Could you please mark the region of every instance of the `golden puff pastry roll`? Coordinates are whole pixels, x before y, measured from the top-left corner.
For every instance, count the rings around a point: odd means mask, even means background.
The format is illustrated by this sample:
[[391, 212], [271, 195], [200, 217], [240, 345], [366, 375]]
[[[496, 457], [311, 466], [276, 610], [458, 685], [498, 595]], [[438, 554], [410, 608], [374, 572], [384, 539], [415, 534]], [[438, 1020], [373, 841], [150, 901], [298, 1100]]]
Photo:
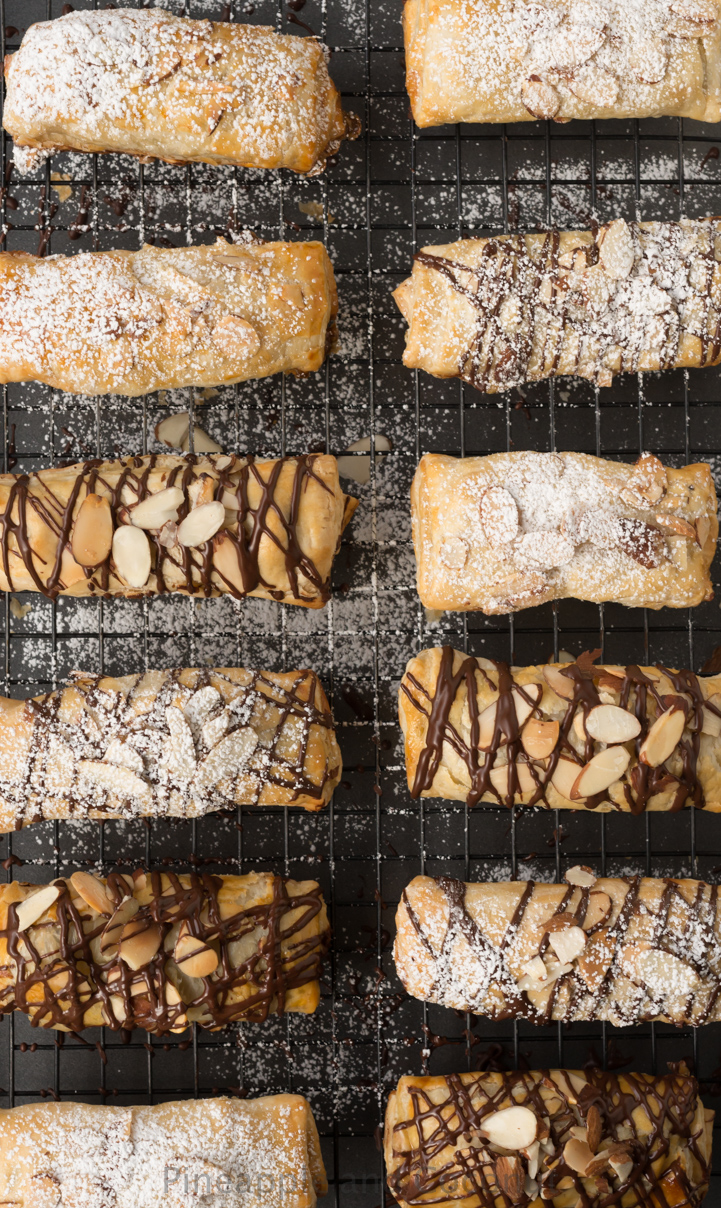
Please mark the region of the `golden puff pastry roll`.
[[399, 717], [404, 736], [408, 785], [412, 796], [501, 804], [640, 813], [647, 811], [677, 811], [685, 805], [721, 812], [721, 675], [700, 678], [690, 671], [655, 667], [594, 665], [600, 651], [586, 652], [574, 663], [513, 667], [500, 660], [468, 656], [448, 646], [423, 651], [409, 662], [399, 690]]
[[714, 122], [721, 118], [721, 11], [717, 0], [654, 0], [647, 4], [610, 0], [539, 0], [406, 0], [403, 16], [408, 90], [414, 119], [421, 128], [459, 122], [489, 123], [529, 121], [539, 118], [556, 120], [637, 118], [670, 115]]
[[284, 372], [306, 373], [318, 370], [334, 340], [337, 297], [332, 268], [324, 247], [319, 242], [230, 244], [220, 237], [213, 246], [163, 249], [145, 245], [138, 251], [109, 251], [43, 258], [21, 252], [0, 253], [0, 382], [38, 381], [66, 392], [93, 395], [112, 393], [134, 397], [165, 388], [227, 384]]
[[0, 1111], [0, 1202], [19, 1208], [187, 1208], [193, 1202], [217, 1203], [237, 1208], [312, 1208], [328, 1189], [316, 1125], [308, 1101], [296, 1094], [280, 1094], [249, 1100], [221, 1098], [164, 1102], [146, 1106], [104, 1106], [73, 1102], [38, 1102]]
[[568, 231], [461, 240], [457, 243], [425, 248], [415, 257], [412, 274], [393, 295], [408, 324], [404, 365], [422, 369], [439, 378], [459, 377], [485, 393], [502, 392], [527, 382], [566, 374], [586, 378], [600, 386], [611, 386], [614, 374], [716, 365], [721, 356], [721, 220], [714, 218], [678, 222], [627, 223], [619, 218], [593, 232]]
[[168, 817], [199, 818], [210, 812], [240, 806], [295, 806], [317, 811], [327, 804], [341, 776], [342, 763], [327, 699], [317, 675], [308, 669], [281, 673], [234, 668], [152, 671], [118, 678], [77, 672], [68, 686], [28, 701], [0, 698], [0, 834], [47, 819]]
[[626, 1208], [666, 1208], [699, 1205], [709, 1187], [714, 1112], [704, 1109], [696, 1083], [682, 1063], [660, 1077], [637, 1073], [612, 1073], [593, 1068], [506, 1072], [487, 1071], [431, 1076], [405, 1076], [390, 1095], [386, 1114], [384, 1146], [389, 1188], [401, 1208], [432, 1204], [440, 1208], [507, 1208], [511, 1204], [524, 1208], [567, 1208], [576, 1203], [592, 1208], [621, 1203]]
[[105, 880], [83, 871], [42, 886], [11, 882], [0, 888], [0, 1013], [23, 1011], [35, 1027], [74, 1031], [102, 1025], [118, 1030], [139, 1028], [158, 1035], [181, 1032], [192, 1023], [214, 1030], [237, 1021], [260, 1021], [289, 1011], [311, 1014], [318, 1006], [320, 968], [330, 935], [325, 905], [317, 881], [295, 881], [268, 873], [226, 876], [137, 871], [132, 875], [113, 872]]
[[287, 168], [307, 175], [318, 175], [346, 137], [357, 137], [358, 119], [342, 111], [340, 97], [328, 74], [326, 48], [315, 39], [280, 35], [266, 27], [180, 18], [161, 10], [124, 9], [120, 11], [76, 12], [29, 27], [16, 54], [5, 58], [6, 101], [3, 122], [15, 143], [15, 160], [24, 171], [53, 151], [118, 152], [177, 163], [198, 162], [265, 168]]
[[531, 881], [466, 884], [449, 877], [416, 877], [403, 892], [396, 916], [397, 932], [394, 951], [396, 970], [407, 991], [417, 999], [497, 1019], [525, 1019], [533, 1023], [599, 1021], [625, 1026], [655, 1020], [686, 1027], [721, 1020], [721, 927], [718, 888], [695, 880], [648, 878], [597, 878], [589, 868], [578, 866], [568, 871], [566, 884], [544, 884]]
[[320, 609], [330, 597], [330, 573], [341, 535], [358, 502], [341, 492], [335, 457], [318, 454], [293, 456], [272, 460], [256, 460], [252, 455], [150, 455], [106, 461], [95, 460], [27, 475], [0, 475], [0, 591], [36, 590], [53, 599], [59, 595], [136, 597], [173, 591], [204, 597], [229, 594], [238, 599], [253, 596]]
[[715, 487], [708, 464], [700, 463], [668, 469], [654, 455], [643, 454], [634, 465], [573, 452], [541, 453], [522, 451], [459, 459], [433, 454], [422, 457], [411, 486], [412, 527], [417, 567], [417, 590], [424, 605], [431, 609], [508, 613], [565, 597], [594, 602], [612, 601], [631, 607], [691, 607], [713, 597], [709, 573], [718, 534]]

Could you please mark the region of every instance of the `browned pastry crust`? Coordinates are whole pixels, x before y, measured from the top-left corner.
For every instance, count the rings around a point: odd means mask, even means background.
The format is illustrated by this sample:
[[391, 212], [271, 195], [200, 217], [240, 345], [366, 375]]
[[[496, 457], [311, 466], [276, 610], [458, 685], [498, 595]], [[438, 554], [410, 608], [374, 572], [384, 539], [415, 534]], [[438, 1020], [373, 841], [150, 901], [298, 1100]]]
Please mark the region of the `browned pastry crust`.
[[312, 671], [274, 672], [227, 669], [156, 671], [116, 678], [77, 673], [69, 686], [28, 701], [0, 698], [0, 834], [46, 819], [165, 817], [197, 818], [215, 810], [258, 805], [298, 806], [317, 811], [328, 803], [341, 774], [342, 763], [328, 703], [320, 681]]
[[412, 795], [465, 801], [472, 806], [482, 801], [507, 805], [541, 805], [547, 808], [618, 810], [637, 814], [647, 811], [677, 811], [685, 805], [721, 812], [721, 676], [697, 677], [693, 672], [657, 667], [594, 665], [595, 654], [581, 656], [577, 662], [513, 668], [501, 661], [471, 657], [446, 647], [424, 650], [409, 662], [399, 690], [399, 718], [404, 735], [408, 785]]
[[340, 97], [328, 75], [326, 49], [316, 40], [277, 34], [271, 28], [182, 18], [162, 10], [75, 12], [29, 26], [18, 52], [4, 60], [7, 92], [3, 123], [15, 141], [21, 165], [35, 166], [38, 151], [70, 150], [123, 153], [175, 163], [198, 162], [287, 169], [316, 176], [345, 139], [358, 136], [358, 119], [342, 111]]
[[408, 88], [414, 119], [421, 127], [460, 122], [516, 122], [545, 118], [563, 122], [573, 119], [614, 118], [677, 115], [715, 123], [721, 116], [721, 26], [718, 0], [594, 0], [590, 3], [556, 0], [406, 0], [403, 14]]
[[224, 454], [209, 456], [148, 455], [105, 462], [96, 460], [26, 475], [0, 475], [0, 590], [37, 590], [48, 596], [139, 596], [172, 591], [207, 597], [228, 594], [240, 599], [250, 595], [313, 608], [323, 607], [330, 595], [330, 570], [342, 533], [358, 503], [341, 491], [335, 458], [317, 453], [264, 461]]
[[10, 1208], [182, 1208], [196, 1200], [250, 1208], [312, 1208], [328, 1189], [316, 1125], [308, 1102], [300, 1095], [280, 1094], [251, 1100], [220, 1098], [158, 1103], [145, 1106], [104, 1106], [74, 1102], [40, 1102], [0, 1111], [0, 1202]]
[[337, 297], [332, 265], [321, 242], [230, 244], [220, 237], [213, 246], [161, 249], [147, 244], [137, 251], [109, 251], [43, 258], [22, 252], [0, 253], [0, 382], [38, 381], [71, 393], [141, 395], [163, 388], [227, 384], [284, 372], [306, 373], [318, 370], [334, 340]]
[[76, 1031], [86, 1027], [141, 1028], [158, 1035], [182, 1031], [194, 1022], [212, 1030], [239, 1020], [257, 1021], [288, 1011], [312, 1013], [318, 1005], [321, 960], [330, 940], [325, 904], [316, 881], [299, 882], [265, 873], [232, 876], [137, 872], [132, 875], [113, 873], [105, 881], [85, 872], [41, 886], [12, 882], [0, 888], [0, 1014], [18, 1010], [28, 1014], [33, 1026]]
[[418, 591], [424, 605], [431, 609], [480, 610], [488, 614], [505, 613], [567, 597], [596, 602], [613, 601], [631, 607], [690, 607], [712, 597], [709, 570], [718, 536], [715, 489], [709, 466], [703, 463], [668, 469], [653, 455], [643, 455], [635, 466], [571, 452], [553, 453], [514, 452], [459, 459], [432, 453], [421, 458], [411, 489], [413, 537], [418, 569]]
[[422, 1000], [496, 1019], [521, 1018], [537, 1023], [559, 1020], [605, 1021], [621, 1026], [652, 1020], [692, 1026], [721, 1019], [721, 926], [718, 887], [693, 880], [650, 878], [597, 878], [590, 870], [578, 867], [568, 872], [568, 885], [528, 882], [464, 884], [449, 877], [416, 877], [403, 892], [396, 917], [397, 929], [394, 953], [397, 973], [409, 993]]
[[440, 378], [459, 377], [486, 393], [497, 393], [527, 382], [560, 375], [576, 375], [607, 387], [617, 373], [715, 365], [721, 357], [721, 219], [711, 218], [670, 223], [628, 223], [619, 218], [593, 232], [568, 231], [469, 239], [442, 246], [426, 247], [415, 257], [412, 274], [393, 294], [408, 324], [404, 365], [421, 368]]
[[404, 1076], [389, 1099], [385, 1125], [385, 1154], [389, 1187], [401, 1208], [426, 1205], [452, 1208], [573, 1208], [609, 1208], [620, 1203], [626, 1208], [697, 1208], [709, 1186], [714, 1112], [704, 1109], [695, 1079], [682, 1067], [660, 1077], [637, 1073], [615, 1074], [598, 1069], [462, 1073], [430, 1077]]

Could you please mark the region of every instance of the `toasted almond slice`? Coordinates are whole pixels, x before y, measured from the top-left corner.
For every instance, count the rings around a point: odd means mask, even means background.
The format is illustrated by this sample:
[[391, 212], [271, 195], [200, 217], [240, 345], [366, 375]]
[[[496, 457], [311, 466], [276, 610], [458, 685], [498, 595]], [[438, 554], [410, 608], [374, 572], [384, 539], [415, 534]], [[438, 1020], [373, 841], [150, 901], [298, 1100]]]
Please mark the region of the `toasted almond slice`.
[[[479, 732], [478, 746], [480, 750], [490, 750], [492, 746], [496, 723], [497, 711], [497, 702], [493, 702], [480, 712], [478, 720]], [[501, 739], [502, 744], [506, 742], [507, 738], [504, 734]]]
[[[197, 425], [193, 426], [193, 438], [194, 452], [197, 454], [204, 454], [223, 453], [222, 449], [204, 429]], [[187, 432], [181, 442], [181, 450], [186, 453], [190, 446], [189, 434]]]
[[563, 964], [557, 963], [548, 967], [547, 974], [547, 978], [541, 982], [537, 981], [528, 975], [520, 978], [516, 984], [518, 989], [524, 991], [546, 992], [558, 979], [573, 971], [573, 966], [569, 964]]
[[577, 800], [571, 796], [581, 770], [581, 765], [565, 758], [560, 758], [551, 778], [551, 783], [559, 794], [569, 800]]
[[602, 229], [598, 234], [599, 261], [606, 275], [613, 280], [625, 279], [629, 276], [633, 268], [635, 257], [633, 238], [630, 228], [624, 219], [618, 217]]
[[587, 1142], [581, 1141], [574, 1137], [565, 1144], [563, 1152], [563, 1157], [566, 1164], [574, 1171], [583, 1176], [593, 1160], [594, 1155]]
[[627, 710], [615, 705], [603, 704], [590, 710], [585, 719], [585, 728], [588, 735], [597, 741], [608, 744], [623, 743], [637, 737], [641, 730], [641, 725], [638, 719]]
[[586, 943], [586, 936], [583, 930], [577, 926], [572, 926], [562, 930], [551, 932], [549, 936], [549, 942], [562, 964], [570, 964], [584, 950]]
[[591, 993], [597, 992], [613, 959], [616, 949], [616, 941], [609, 933], [608, 929], [602, 929], [590, 937], [583, 952], [576, 963], [576, 970], [588, 987]]
[[135, 917], [125, 924], [122, 930], [119, 948], [119, 954], [122, 959], [132, 970], [137, 971], [150, 963], [157, 954], [161, 946], [163, 935], [162, 930], [157, 924], [151, 923], [147, 920]]
[[[507, 797], [509, 792], [509, 765], [505, 764], [492, 769], [489, 777], [492, 784], [501, 798]], [[536, 791], [536, 784], [530, 772], [527, 764], [519, 760], [516, 764], [518, 783], [516, 791], [522, 794], [532, 793]]]
[[586, 1138], [588, 1146], [593, 1154], [597, 1153], [602, 1137], [603, 1128], [601, 1115], [597, 1104], [591, 1104], [588, 1109], [586, 1116]]
[[480, 500], [480, 515], [481, 525], [487, 540], [492, 547], [499, 548], [509, 544], [516, 537], [519, 527], [519, 518], [518, 507], [514, 498], [503, 486], [495, 485], [485, 490]]
[[177, 1005], [182, 1001], [181, 997], [176, 987], [172, 983], [168, 981], [165, 986], [165, 1000], [168, 1005]]
[[151, 495], [129, 509], [129, 515], [131, 522], [136, 528], [148, 530], [160, 530], [167, 521], [177, 520], [179, 509], [185, 500], [184, 492], [178, 487], [168, 487]]
[[253, 324], [239, 316], [231, 314], [221, 317], [215, 325], [211, 337], [212, 342], [222, 355], [234, 361], [244, 360], [256, 353], [261, 345], [261, 339]]
[[543, 669], [543, 676], [550, 688], [560, 697], [567, 700], [572, 700], [575, 695], [575, 685], [573, 680], [563, 673], [559, 666], [552, 664], [546, 664]]
[[225, 522], [225, 509], [223, 503], [217, 499], [193, 509], [177, 528], [177, 539], [180, 544], [187, 547], [197, 547], [209, 541]]
[[659, 995], [677, 998], [697, 993], [699, 986], [699, 978], [692, 966], [678, 956], [659, 948], [653, 948], [642, 941], [637, 944], [631, 944], [623, 950], [623, 971], [637, 983], [643, 985], [652, 997]]
[[596, 875], [590, 867], [576, 865], [566, 871], [564, 880], [569, 884], [575, 885], [584, 888], [588, 888], [595, 884], [597, 879]]
[[136, 898], [129, 896], [122, 901], [109, 920], [101, 934], [99, 946], [101, 952], [106, 953], [120, 942], [121, 937], [124, 927], [139, 910], [140, 904]]
[[540, 931], [541, 935], [549, 934], [568, 929], [577, 925], [575, 915], [567, 911], [552, 915], [540, 925]]
[[583, 103], [598, 108], [607, 109], [612, 107], [617, 101], [619, 90], [619, 83], [616, 77], [610, 72], [594, 63], [588, 63], [581, 67], [570, 76], [568, 83], [570, 91]]
[[468, 543], [461, 535], [446, 535], [439, 546], [439, 559], [444, 566], [451, 570], [461, 571], [467, 563], [469, 551]]
[[651, 767], [658, 767], [669, 758], [677, 746], [682, 736], [686, 723], [685, 711], [680, 708], [672, 708], [662, 713], [652, 725], [639, 751], [639, 761]]
[[527, 1147], [536, 1139], [538, 1123], [535, 1113], [525, 1106], [515, 1105], [487, 1115], [480, 1121], [480, 1131], [487, 1137], [491, 1144], [513, 1151]]
[[522, 747], [531, 759], [545, 759], [552, 753], [556, 746], [560, 731], [559, 723], [555, 721], [544, 721], [532, 718], [524, 724], [521, 736]]
[[214, 949], [206, 944], [198, 937], [186, 933], [180, 935], [175, 947], [174, 958], [178, 967], [186, 976], [203, 978], [211, 975], [218, 965], [218, 957]]
[[625, 1158], [621, 1156], [615, 1156], [608, 1159], [608, 1164], [613, 1170], [616, 1176], [621, 1184], [625, 1183], [633, 1171], [633, 1162], [627, 1155]]
[[17, 929], [20, 933], [36, 923], [41, 917], [59, 898], [61, 890], [58, 885], [46, 885], [30, 896], [23, 899], [16, 907], [17, 915]]
[[[703, 711], [702, 732], [713, 737], [719, 737], [721, 734], [721, 716], [704, 705]], [[721, 710], [721, 694], [716, 693], [707, 698], [708, 703]]]
[[540, 701], [543, 691], [542, 684], [528, 684], [523, 686], [522, 691], [519, 686], [512, 689], [512, 693], [518, 726], [522, 727]]
[[522, 971], [525, 975], [537, 982], [543, 982], [547, 979], [548, 973], [545, 963], [540, 955], [537, 955], [524, 965]]
[[79, 510], [74, 522], [71, 546], [73, 557], [80, 566], [88, 568], [97, 566], [105, 561], [110, 555], [113, 537], [113, 522], [110, 504], [107, 499], [92, 492], [86, 496]]
[[144, 771], [144, 764], [143, 759], [139, 752], [129, 745], [129, 743], [118, 738], [114, 738], [110, 742], [106, 751], [102, 758], [103, 762], [113, 764], [127, 768], [136, 773], [142, 775]]
[[652, 36], [644, 39], [644, 47], [638, 63], [632, 70], [637, 79], [646, 84], [660, 83], [665, 77], [668, 64], [668, 52], [666, 44], [663, 38], [659, 36]]
[[666, 492], [668, 479], [666, 469], [662, 462], [653, 454], [642, 454], [635, 464], [629, 484], [629, 488], [643, 499], [646, 504], [652, 505], [658, 502]]
[[584, 920], [582, 925], [585, 931], [594, 930], [605, 923], [611, 912], [611, 900], [608, 894], [603, 891], [595, 891], [590, 894]]
[[116, 571], [119, 577], [132, 588], [142, 588], [147, 582], [151, 569], [151, 552], [148, 538], [142, 530], [131, 525], [121, 525], [114, 533], [112, 545], [112, 553]]
[[182, 411], [167, 416], [157, 424], [154, 431], [156, 439], [164, 443], [171, 448], [182, 449], [183, 437], [187, 441], [190, 417], [188, 411]]
[[62, 552], [61, 563], [61, 580], [64, 587], [68, 588], [72, 587], [75, 583], [83, 581], [86, 577], [84, 569], [76, 562], [69, 548], [65, 547]]
[[108, 1004], [103, 1006], [103, 1011], [106, 1017], [108, 1025], [112, 1027], [113, 1025], [118, 1023], [122, 1025], [125, 1021], [127, 1017], [127, 1012], [123, 996], [114, 994], [110, 996]]
[[148, 807], [153, 803], [153, 791], [150, 785], [143, 779], [126, 767], [101, 761], [87, 760], [78, 760], [77, 769], [79, 775], [106, 792], [113, 793], [122, 798], [136, 799]]
[[233, 776], [243, 769], [254, 752], [259, 740], [255, 731], [249, 727], [242, 727], [221, 739], [199, 764], [198, 777], [201, 785], [209, 785]]
[[680, 16], [694, 22], [712, 24], [718, 19], [718, 7], [714, 0], [672, 0], [671, 10]]
[[526, 1198], [524, 1193], [526, 1172], [518, 1156], [500, 1155], [495, 1159], [494, 1167], [496, 1179], [505, 1201], [515, 1204], [519, 1203]]
[[97, 877], [85, 872], [74, 872], [70, 879], [73, 888], [86, 904], [99, 914], [110, 916], [114, 912], [114, 907], [106, 891], [105, 885]]
[[553, 119], [559, 111], [561, 103], [561, 98], [554, 88], [542, 80], [530, 78], [524, 81], [521, 86], [521, 99], [524, 106], [534, 117], [546, 120]]
[[692, 541], [697, 542], [697, 532], [695, 527], [685, 519], [674, 515], [663, 513], [659, 513], [654, 516], [655, 522], [662, 527], [672, 532], [682, 536]]
[[627, 769], [630, 761], [630, 753], [623, 746], [611, 746], [593, 756], [583, 768], [571, 790], [571, 801], [583, 797], [587, 798], [606, 791], [614, 782], [621, 778]]

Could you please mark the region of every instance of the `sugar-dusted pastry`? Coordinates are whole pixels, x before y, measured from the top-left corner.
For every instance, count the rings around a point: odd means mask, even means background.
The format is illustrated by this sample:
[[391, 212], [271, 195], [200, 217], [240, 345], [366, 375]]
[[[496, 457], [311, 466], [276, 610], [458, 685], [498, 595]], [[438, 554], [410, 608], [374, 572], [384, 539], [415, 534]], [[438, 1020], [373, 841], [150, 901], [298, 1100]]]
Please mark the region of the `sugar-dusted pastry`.
[[500, 804], [626, 812], [675, 811], [686, 805], [721, 812], [721, 675], [706, 677], [662, 667], [594, 665], [598, 651], [580, 656], [576, 662], [511, 668], [506, 662], [465, 655], [448, 646], [424, 650], [409, 662], [399, 690], [399, 718], [404, 735], [407, 776], [411, 795]]
[[319, 609], [329, 600], [331, 567], [344, 528], [358, 503], [340, 489], [335, 457], [315, 454], [260, 461], [249, 455], [152, 455], [105, 461], [95, 460], [27, 475], [0, 475], [0, 591], [37, 590], [48, 596], [139, 596], [174, 591], [206, 597], [228, 594], [240, 599], [250, 595]]
[[505, 391], [523, 383], [560, 375], [575, 375], [609, 387], [615, 374], [716, 365], [721, 359], [721, 222], [717, 218], [671, 222], [627, 223], [620, 218], [591, 232], [572, 231], [500, 236], [424, 248], [415, 258], [412, 273], [394, 292], [396, 303], [409, 324], [403, 361], [407, 367], [423, 369], [439, 378], [459, 377], [487, 394]]
[[594, 602], [612, 601], [631, 607], [691, 607], [713, 597], [709, 571], [717, 540], [716, 494], [709, 466], [705, 462], [667, 469], [654, 455], [642, 455], [635, 465], [609, 461], [579, 453], [512, 452], [460, 459], [430, 453], [421, 459], [411, 487], [413, 538], [417, 563], [417, 588], [424, 606], [433, 609], [506, 613], [567, 597]]
[[580, 865], [567, 872], [567, 884], [512, 882], [466, 884], [449, 877], [416, 877], [403, 892], [396, 916], [397, 930], [394, 952], [397, 973], [409, 993], [418, 999], [496, 1019], [515, 1018], [537, 1023], [559, 1020], [605, 1021], [620, 1026], [652, 1020], [692, 1026], [721, 1020], [721, 927], [718, 886], [694, 880], [650, 878], [596, 878], [592, 870]]
[[443, 1208], [461, 1204], [463, 1208], [532, 1208], [607, 1207], [623, 1204], [624, 1208], [698, 1208], [709, 1187], [714, 1112], [704, 1109], [695, 1079], [681, 1066], [660, 1077], [637, 1073], [613, 1073], [595, 1069], [465, 1073], [422, 1077], [404, 1076], [389, 1097], [385, 1126], [385, 1155], [389, 1188], [401, 1208], [430, 1204]]
[[267, 27], [185, 19], [155, 8], [76, 12], [28, 27], [19, 50], [4, 61], [7, 92], [3, 122], [16, 144], [16, 162], [33, 167], [44, 154], [59, 150], [117, 152], [180, 163], [191, 161], [265, 168], [287, 168], [310, 175], [318, 174], [346, 137], [357, 137], [358, 119], [342, 111], [340, 98], [328, 74], [326, 50], [316, 39], [280, 35]]
[[406, 0], [403, 17], [408, 90], [415, 122], [423, 127], [460, 122], [517, 122], [542, 118], [565, 122], [571, 119], [604, 119], [676, 115], [713, 123], [721, 118], [721, 11], [717, 0], [649, 0], [648, 4], [621, 0], [421, 0]]
[[164, 388], [226, 384], [283, 372], [306, 373], [319, 369], [334, 339], [337, 298], [332, 266], [322, 243], [229, 243], [219, 238], [214, 245], [175, 249], [145, 245], [138, 251], [110, 251], [44, 258], [21, 252], [0, 253], [0, 382], [38, 381], [70, 393], [141, 395]]
[[0, 834], [46, 819], [169, 817], [197, 818], [216, 810], [255, 805], [284, 805], [316, 810], [327, 804], [340, 777], [342, 762], [325, 693], [315, 672], [304, 670], [281, 673], [227, 668], [152, 671], [120, 678], [76, 673], [69, 686], [28, 701], [0, 698]]
[[280, 1094], [254, 1099], [209, 1098], [158, 1103], [146, 1106], [99, 1106], [72, 1101], [27, 1103], [9, 1110], [0, 1110], [0, 1203], [17, 1208], [187, 1208], [196, 1203], [222, 1204], [224, 1208], [312, 1208], [328, 1189], [316, 1125], [308, 1102], [298, 1094]]
[[23, 1011], [35, 1027], [74, 1031], [93, 1026], [145, 1030], [159, 1035], [182, 1031], [192, 1023], [214, 1030], [236, 1021], [257, 1021], [289, 1011], [311, 1014], [318, 1005], [321, 961], [330, 936], [324, 900], [316, 881], [297, 881], [267, 873], [227, 876], [138, 871], [131, 875], [114, 872], [105, 880], [81, 871], [43, 886], [12, 882], [0, 887], [0, 1013]]

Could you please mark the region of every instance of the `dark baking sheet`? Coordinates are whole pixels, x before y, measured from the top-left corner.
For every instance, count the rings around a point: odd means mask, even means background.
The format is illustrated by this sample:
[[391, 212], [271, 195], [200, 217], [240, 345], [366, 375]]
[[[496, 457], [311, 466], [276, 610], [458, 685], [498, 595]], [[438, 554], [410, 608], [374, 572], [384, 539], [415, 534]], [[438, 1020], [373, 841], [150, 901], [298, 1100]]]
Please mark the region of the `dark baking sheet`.
[[[163, 1041], [88, 1031], [82, 1041], [33, 1030], [22, 1017], [0, 1021], [0, 1106], [56, 1095], [118, 1104], [217, 1093], [260, 1094], [290, 1088], [308, 1095], [322, 1133], [331, 1188], [325, 1204], [371, 1208], [393, 1202], [384, 1190], [379, 1135], [386, 1094], [403, 1072], [461, 1070], [489, 1062], [580, 1065], [595, 1059], [623, 1069], [663, 1070], [668, 1060], [694, 1061], [710, 1106], [721, 1093], [721, 1028], [708, 1026], [698, 1035], [666, 1027], [496, 1025], [409, 1000], [395, 978], [391, 953], [395, 903], [404, 884], [421, 870], [467, 877], [556, 877], [578, 860], [606, 872], [698, 875], [717, 881], [721, 872], [721, 818], [700, 814], [642, 817], [525, 813], [409, 800], [395, 711], [396, 687], [408, 656], [421, 647], [448, 641], [470, 651], [526, 663], [602, 645], [605, 659], [700, 667], [721, 639], [718, 604], [658, 613], [564, 602], [504, 618], [450, 615], [430, 624], [415, 596], [407, 488], [420, 452], [474, 454], [512, 448], [573, 449], [633, 460], [641, 449], [656, 451], [669, 465], [706, 458], [721, 479], [720, 371], [622, 377], [607, 391], [564, 380], [494, 399], [402, 368], [403, 325], [389, 293], [408, 271], [414, 249], [467, 234], [548, 226], [575, 227], [617, 215], [656, 219], [711, 214], [719, 210], [719, 134], [714, 127], [675, 120], [414, 130], [404, 89], [399, 0], [307, 0], [300, 10], [264, 1], [166, 3], [178, 13], [269, 24], [303, 36], [292, 15], [323, 35], [333, 48], [332, 73], [365, 130], [318, 179], [198, 166], [139, 165], [127, 158], [59, 154], [35, 177], [11, 177], [1, 199], [6, 248], [59, 253], [138, 245], [142, 239], [179, 246], [250, 226], [267, 238], [324, 238], [340, 284], [342, 350], [318, 375], [303, 381], [273, 379], [212, 392], [174, 391], [142, 400], [77, 398], [37, 386], [10, 386], [3, 391], [3, 465], [18, 472], [70, 459], [154, 449], [154, 423], [169, 411], [189, 408], [225, 448], [276, 454], [327, 448], [336, 454], [371, 432], [389, 437], [393, 452], [379, 457], [335, 566], [335, 598], [325, 611], [307, 612], [260, 601], [57, 602], [29, 595], [2, 602], [5, 694], [25, 697], [55, 686], [74, 668], [122, 673], [158, 666], [241, 663], [278, 669], [304, 664], [320, 671], [333, 702], [346, 768], [332, 807], [320, 815], [262, 809], [192, 822], [38, 826], [0, 841], [4, 875], [38, 882], [81, 866], [200, 863], [221, 873], [260, 868], [318, 877], [331, 905], [335, 937], [317, 1014]], [[11, 51], [30, 22], [61, 14], [57, 0], [0, 0], [0, 23]], [[706, 1202], [721, 1205], [721, 1173]]]

